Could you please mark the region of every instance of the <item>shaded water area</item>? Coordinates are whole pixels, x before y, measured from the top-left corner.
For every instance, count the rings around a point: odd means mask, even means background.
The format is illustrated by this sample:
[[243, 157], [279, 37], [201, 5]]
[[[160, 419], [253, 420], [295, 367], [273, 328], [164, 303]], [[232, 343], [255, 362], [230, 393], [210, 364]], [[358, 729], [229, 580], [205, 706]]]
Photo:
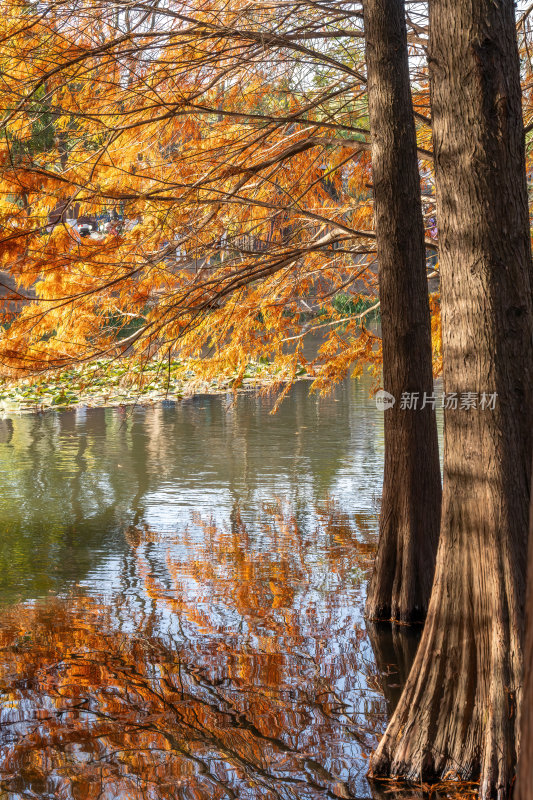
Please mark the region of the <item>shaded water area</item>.
[[382, 417], [369, 394], [369, 379], [345, 381], [326, 399], [309, 396], [307, 383], [296, 384], [276, 415], [271, 415], [272, 399], [254, 395], [203, 397], [151, 408], [81, 410], [13, 417], [0, 422], [0, 798], [64, 798], [69, 800], [255, 798], [284, 800], [378, 796], [365, 779], [369, 758], [399, 692], [416, 645], [416, 635], [366, 628], [363, 616], [365, 584], [375, 548], [383, 458]]

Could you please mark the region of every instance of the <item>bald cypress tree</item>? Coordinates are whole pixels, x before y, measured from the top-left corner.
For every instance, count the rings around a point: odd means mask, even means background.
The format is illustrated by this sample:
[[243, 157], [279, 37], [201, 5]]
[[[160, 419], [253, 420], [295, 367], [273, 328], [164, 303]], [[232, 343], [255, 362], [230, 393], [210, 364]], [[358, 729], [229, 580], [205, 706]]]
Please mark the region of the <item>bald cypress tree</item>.
[[[423, 222], [415, 127], [410, 85], [404, 0], [363, 0], [370, 123], [371, 130], [375, 228], [377, 240], [383, 357], [383, 386], [397, 401], [384, 414], [385, 461], [378, 549], [375, 567], [368, 589], [366, 615], [373, 620], [421, 621], [425, 616], [432, 586], [440, 520], [441, 486], [435, 406], [427, 400], [433, 393], [431, 334]], [[416, 409], [401, 409], [399, 400], [404, 392], [417, 394], [419, 400]]]
[[[533, 318], [531, 300], [531, 255], [518, 53], [513, 0], [430, 0], [430, 41], [429, 54], [439, 230], [445, 392], [460, 398], [456, 409], [453, 402], [444, 411], [444, 475], [441, 529], [434, 584], [422, 639], [404, 692], [371, 764], [372, 775], [429, 781], [451, 775], [480, 781], [481, 798], [507, 798], [516, 769], [523, 655], [522, 651], [533, 421]], [[476, 407], [460, 403], [462, 397], [477, 397]]]

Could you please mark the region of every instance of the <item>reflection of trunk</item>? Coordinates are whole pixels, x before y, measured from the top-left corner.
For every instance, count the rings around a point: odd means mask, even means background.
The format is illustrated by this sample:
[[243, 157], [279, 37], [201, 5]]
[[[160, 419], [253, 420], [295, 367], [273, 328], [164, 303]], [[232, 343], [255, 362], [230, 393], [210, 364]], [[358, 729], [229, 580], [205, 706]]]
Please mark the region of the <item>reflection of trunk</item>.
[[367, 623], [366, 627], [380, 677], [380, 681], [383, 693], [387, 702], [389, 716], [392, 715], [397, 705], [406, 682], [420, 641], [421, 626], [400, 626], [383, 623]]
[[455, 774], [464, 779], [481, 779], [481, 798], [506, 797], [515, 771], [522, 660], [522, 638], [531, 459], [533, 380], [533, 328], [529, 274], [531, 259], [519, 74], [513, 3], [490, 0], [433, 0], [430, 4], [430, 61], [439, 227], [443, 324], [444, 385], [447, 392], [497, 392], [495, 408], [460, 409], [445, 409], [443, 512], [434, 586], [423, 635], [406, 688], [371, 764], [374, 776], [396, 776], [419, 781]]
[[[440, 518], [441, 486], [435, 413], [429, 403], [421, 410], [424, 394], [432, 395], [433, 387], [429, 305], [426, 272], [424, 236], [414, 121], [409, 80], [404, 0], [364, 0], [364, 10], [372, 148], [375, 220], [377, 240], [382, 328], [384, 389], [397, 398], [394, 407], [385, 411], [385, 464], [378, 552], [374, 573], [369, 585], [366, 613], [370, 619], [412, 621], [424, 618], [431, 591]], [[400, 410], [400, 397], [405, 392], [419, 395], [418, 410]]]
[[526, 630], [524, 651], [523, 690], [520, 752], [518, 779], [514, 796], [516, 800], [530, 800], [533, 790], [533, 502], [530, 507], [530, 528], [527, 582], [526, 619]]

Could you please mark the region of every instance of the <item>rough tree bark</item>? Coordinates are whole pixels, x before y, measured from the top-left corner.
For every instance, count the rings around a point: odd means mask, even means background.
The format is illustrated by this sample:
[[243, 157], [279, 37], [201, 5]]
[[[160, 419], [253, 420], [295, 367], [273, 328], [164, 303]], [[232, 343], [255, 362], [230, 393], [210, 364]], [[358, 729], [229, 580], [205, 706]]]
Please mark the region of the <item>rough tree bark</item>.
[[[440, 521], [441, 483], [435, 410], [429, 399], [433, 393], [431, 335], [422, 210], [415, 129], [410, 86], [404, 0], [363, 0], [364, 14], [374, 196], [374, 210], [377, 244], [383, 356], [383, 388], [396, 399], [394, 406], [384, 411], [385, 464], [377, 558], [367, 595], [366, 616], [372, 620], [420, 621], [425, 617], [433, 579]], [[418, 395], [417, 409], [402, 410], [399, 403], [404, 392]]]
[[526, 628], [524, 649], [523, 690], [522, 704], [520, 752], [517, 782], [514, 795], [515, 800], [530, 800], [533, 793], [533, 501], [530, 506], [530, 513], [527, 579], [526, 608]]
[[[442, 519], [434, 585], [424, 631], [405, 690], [371, 763], [371, 775], [430, 781], [452, 775], [480, 781], [480, 797], [507, 797], [516, 766], [522, 669], [522, 647], [533, 422], [533, 326], [530, 283], [531, 255], [518, 58], [513, 0], [430, 0], [430, 41], [429, 54], [439, 233], [445, 391], [459, 393], [459, 409], [444, 408], [444, 474]], [[461, 393], [497, 393], [495, 408], [461, 409]]]

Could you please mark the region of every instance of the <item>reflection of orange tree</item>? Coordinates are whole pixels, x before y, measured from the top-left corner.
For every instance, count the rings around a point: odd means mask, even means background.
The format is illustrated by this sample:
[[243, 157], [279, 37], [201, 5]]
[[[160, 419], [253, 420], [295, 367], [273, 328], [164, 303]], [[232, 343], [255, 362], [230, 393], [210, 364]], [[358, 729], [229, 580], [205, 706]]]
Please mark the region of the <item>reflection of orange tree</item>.
[[[235, 606], [241, 615], [263, 616], [269, 610], [284, 609], [287, 613], [284, 627], [289, 625], [290, 615], [297, 612], [292, 606], [295, 589], [311, 585], [310, 568], [326, 567], [329, 575], [335, 575], [341, 583], [358, 569], [363, 572], [370, 566], [375, 549], [374, 528], [364, 515], [347, 515], [332, 502], [316, 508], [317, 526], [312, 538], [304, 536], [296, 515], [289, 512], [280, 504], [263, 504], [263, 514], [260, 522], [261, 534], [244, 523], [237, 506], [233, 511], [230, 527], [219, 526], [213, 519], [207, 520], [195, 515], [193, 531], [186, 529], [173, 539], [165, 536], [166, 565], [173, 582], [172, 592], [168, 593], [143, 559], [139, 547], [149, 542], [161, 545], [161, 535], [144, 528], [141, 534], [138, 528], [131, 528], [126, 535], [139, 556], [138, 567], [150, 596], [164, 598], [175, 610], [186, 611], [188, 606], [179, 600], [187, 594], [186, 585], [192, 579], [203, 584], [212, 584], [211, 589], [226, 582]], [[178, 545], [181, 552], [196, 554], [195, 558], [178, 559], [173, 545]], [[204, 533], [200, 544], [198, 535], [199, 528]], [[354, 519], [360, 536], [355, 537]], [[325, 539], [321, 546], [320, 535]], [[226, 602], [230, 596], [225, 592]]]
[[[0, 789], [31, 796], [50, 793], [59, 798], [214, 798], [223, 797], [270, 798], [345, 797], [357, 788], [358, 771], [365, 772], [360, 753], [373, 745], [373, 728], [383, 723], [383, 705], [370, 692], [367, 723], [354, 702], [366, 670], [364, 634], [352, 609], [342, 607], [358, 588], [353, 582], [351, 592], [339, 592], [340, 581], [351, 584], [344, 567], [360, 555], [364, 566], [370, 543], [358, 543], [352, 524], [332, 505], [319, 512], [314, 542], [303, 534], [295, 519], [278, 507], [267, 512], [257, 535], [252, 534], [236, 511], [229, 529], [199, 522], [181, 537], [158, 537], [150, 531], [130, 530], [129, 536], [138, 570], [143, 574], [150, 610], [140, 625], [133, 605], [125, 616], [124, 597], [107, 604], [83, 596], [17, 607], [3, 614], [0, 628], [2, 703]], [[156, 581], [160, 553], [165, 555], [165, 575]], [[194, 547], [194, 559], [185, 558], [188, 544]], [[262, 535], [269, 545], [260, 549]]]

